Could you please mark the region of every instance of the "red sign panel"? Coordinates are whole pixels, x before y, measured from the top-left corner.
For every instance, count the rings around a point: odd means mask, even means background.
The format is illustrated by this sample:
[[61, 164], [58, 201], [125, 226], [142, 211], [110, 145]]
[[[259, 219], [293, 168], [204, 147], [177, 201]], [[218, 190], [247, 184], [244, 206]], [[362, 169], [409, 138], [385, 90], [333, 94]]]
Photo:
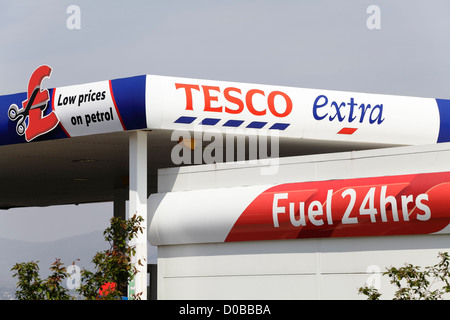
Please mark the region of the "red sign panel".
[[237, 241], [337, 237], [399, 235], [434, 233], [443, 229], [450, 223], [450, 172], [422, 174], [339, 180], [282, 184], [270, 188], [255, 198], [237, 220], [225, 241]]

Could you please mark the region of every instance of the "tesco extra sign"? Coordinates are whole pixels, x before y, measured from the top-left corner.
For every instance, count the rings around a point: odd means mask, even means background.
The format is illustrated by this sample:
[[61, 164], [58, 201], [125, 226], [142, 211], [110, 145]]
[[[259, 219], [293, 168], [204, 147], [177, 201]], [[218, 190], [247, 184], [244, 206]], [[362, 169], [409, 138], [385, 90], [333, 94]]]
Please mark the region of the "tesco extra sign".
[[307, 108], [312, 121], [328, 122], [351, 123], [355, 125], [365, 123], [379, 125], [385, 121], [384, 108], [383, 103], [376, 103], [362, 100], [349, 96], [343, 100], [333, 99], [331, 93], [325, 94], [317, 91], [315, 95], [301, 89], [290, 89], [291, 96], [281, 88], [271, 88], [266, 86], [262, 89], [247, 85], [231, 84], [221, 82], [207, 85], [197, 83], [175, 82], [174, 86], [176, 91], [181, 93], [184, 98], [184, 111], [211, 112], [231, 115], [239, 115], [246, 112], [251, 116], [261, 117], [266, 116], [273, 116], [277, 118], [285, 118], [292, 114], [293, 108], [302, 109]]

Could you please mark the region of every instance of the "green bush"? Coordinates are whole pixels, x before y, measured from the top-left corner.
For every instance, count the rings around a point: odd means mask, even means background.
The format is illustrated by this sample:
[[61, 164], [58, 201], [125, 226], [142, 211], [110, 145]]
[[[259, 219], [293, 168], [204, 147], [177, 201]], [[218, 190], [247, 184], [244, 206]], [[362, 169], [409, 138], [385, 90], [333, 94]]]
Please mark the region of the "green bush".
[[41, 280], [39, 276], [39, 271], [38, 262], [19, 263], [14, 266], [11, 270], [15, 271], [14, 277], [18, 277], [18, 281], [16, 294], [16, 298], [20, 300], [67, 300], [74, 299], [68, 294], [68, 290], [61, 285], [62, 280], [68, 277], [66, 270], [58, 258], [49, 269], [53, 272], [46, 280]]
[[[450, 271], [449, 267], [450, 261], [449, 254], [446, 252], [438, 254], [439, 262], [435, 265], [426, 267], [422, 270], [419, 266], [415, 266], [411, 264], [406, 264], [401, 268], [392, 267], [382, 274], [390, 277], [390, 283], [396, 287], [395, 294], [393, 300], [437, 300], [442, 299], [444, 294], [450, 292]], [[376, 288], [365, 285], [358, 289], [358, 293], [366, 295], [368, 300], [378, 300], [382, 296]], [[436, 288], [437, 284], [441, 286]]]
[[[139, 232], [142, 233], [143, 229], [140, 225], [142, 218], [135, 215], [128, 220], [118, 218], [111, 218], [110, 225], [103, 233], [105, 240], [109, 242], [110, 248], [95, 255], [92, 260], [95, 267], [95, 271], [82, 270], [80, 286], [75, 290], [86, 299], [91, 300], [117, 300], [127, 295], [127, 285], [137, 272], [136, 268], [131, 263], [131, 257], [135, 255], [135, 247], [129, 245], [130, 240], [136, 236]], [[11, 270], [14, 271], [13, 277], [18, 277], [16, 294], [16, 298], [20, 300], [69, 300], [76, 299], [67, 292], [70, 291], [61, 285], [62, 280], [66, 279], [69, 275], [60, 260], [61, 259], [57, 259], [50, 267], [52, 273], [47, 279], [42, 280], [39, 275], [39, 267], [36, 261], [19, 263], [15, 264]], [[99, 290], [105, 283], [114, 283], [107, 292], [100, 295]], [[134, 299], [139, 299], [139, 296], [135, 296]]]

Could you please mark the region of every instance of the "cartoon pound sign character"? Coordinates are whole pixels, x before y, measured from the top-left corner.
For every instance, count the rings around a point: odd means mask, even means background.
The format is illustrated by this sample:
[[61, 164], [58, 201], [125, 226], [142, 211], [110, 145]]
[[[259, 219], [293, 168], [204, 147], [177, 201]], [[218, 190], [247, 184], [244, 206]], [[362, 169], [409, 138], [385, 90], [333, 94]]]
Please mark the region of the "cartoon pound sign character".
[[[59, 120], [54, 111], [52, 111], [44, 117], [43, 114], [48, 105], [49, 97], [48, 89], [40, 90], [41, 82], [45, 77], [49, 77], [52, 70], [48, 65], [42, 65], [35, 70], [31, 76], [28, 85], [27, 100], [23, 101], [21, 110], [15, 103], [11, 105], [8, 111], [8, 117], [13, 121], [17, 120], [16, 131], [20, 136], [25, 134], [25, 138], [28, 142], [39, 136], [52, 130], [58, 125]], [[26, 126], [25, 121], [28, 116], [28, 123]]]

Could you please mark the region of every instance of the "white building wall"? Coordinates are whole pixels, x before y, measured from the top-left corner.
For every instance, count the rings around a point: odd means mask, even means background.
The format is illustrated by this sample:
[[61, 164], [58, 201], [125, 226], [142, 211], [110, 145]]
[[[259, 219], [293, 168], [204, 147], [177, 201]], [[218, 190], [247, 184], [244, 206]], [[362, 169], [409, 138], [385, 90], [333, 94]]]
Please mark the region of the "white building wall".
[[[392, 299], [394, 290], [387, 276], [380, 276], [390, 266], [400, 267], [407, 263], [423, 266], [429, 266], [438, 263], [438, 252], [450, 251], [450, 235], [447, 230], [438, 234], [397, 236], [331, 238], [204, 243], [158, 244], [158, 299], [357, 299], [367, 299], [357, 292], [369, 279], [379, 284], [383, 299]], [[172, 192], [233, 187], [260, 184], [328, 180], [432, 172], [450, 171], [450, 144], [439, 144], [431, 146], [407, 147], [279, 159], [278, 172], [273, 175], [261, 175], [260, 166], [247, 164], [220, 164], [159, 170], [159, 192]], [[156, 210], [157, 205], [150, 200], [149, 211]], [[156, 239], [157, 228], [152, 231]]]
[[383, 299], [392, 299], [395, 287], [389, 283], [389, 278], [380, 274], [392, 266], [400, 267], [407, 263], [423, 266], [434, 265], [438, 260], [437, 256], [439, 252], [450, 251], [450, 235], [421, 235], [419, 236], [405, 236], [311, 239], [224, 243], [210, 244], [194, 244], [158, 247], [158, 299], [314, 299], [367, 299], [364, 295], [358, 294], [358, 288], [363, 286], [367, 281], [373, 280], [375, 284], [379, 283]]

